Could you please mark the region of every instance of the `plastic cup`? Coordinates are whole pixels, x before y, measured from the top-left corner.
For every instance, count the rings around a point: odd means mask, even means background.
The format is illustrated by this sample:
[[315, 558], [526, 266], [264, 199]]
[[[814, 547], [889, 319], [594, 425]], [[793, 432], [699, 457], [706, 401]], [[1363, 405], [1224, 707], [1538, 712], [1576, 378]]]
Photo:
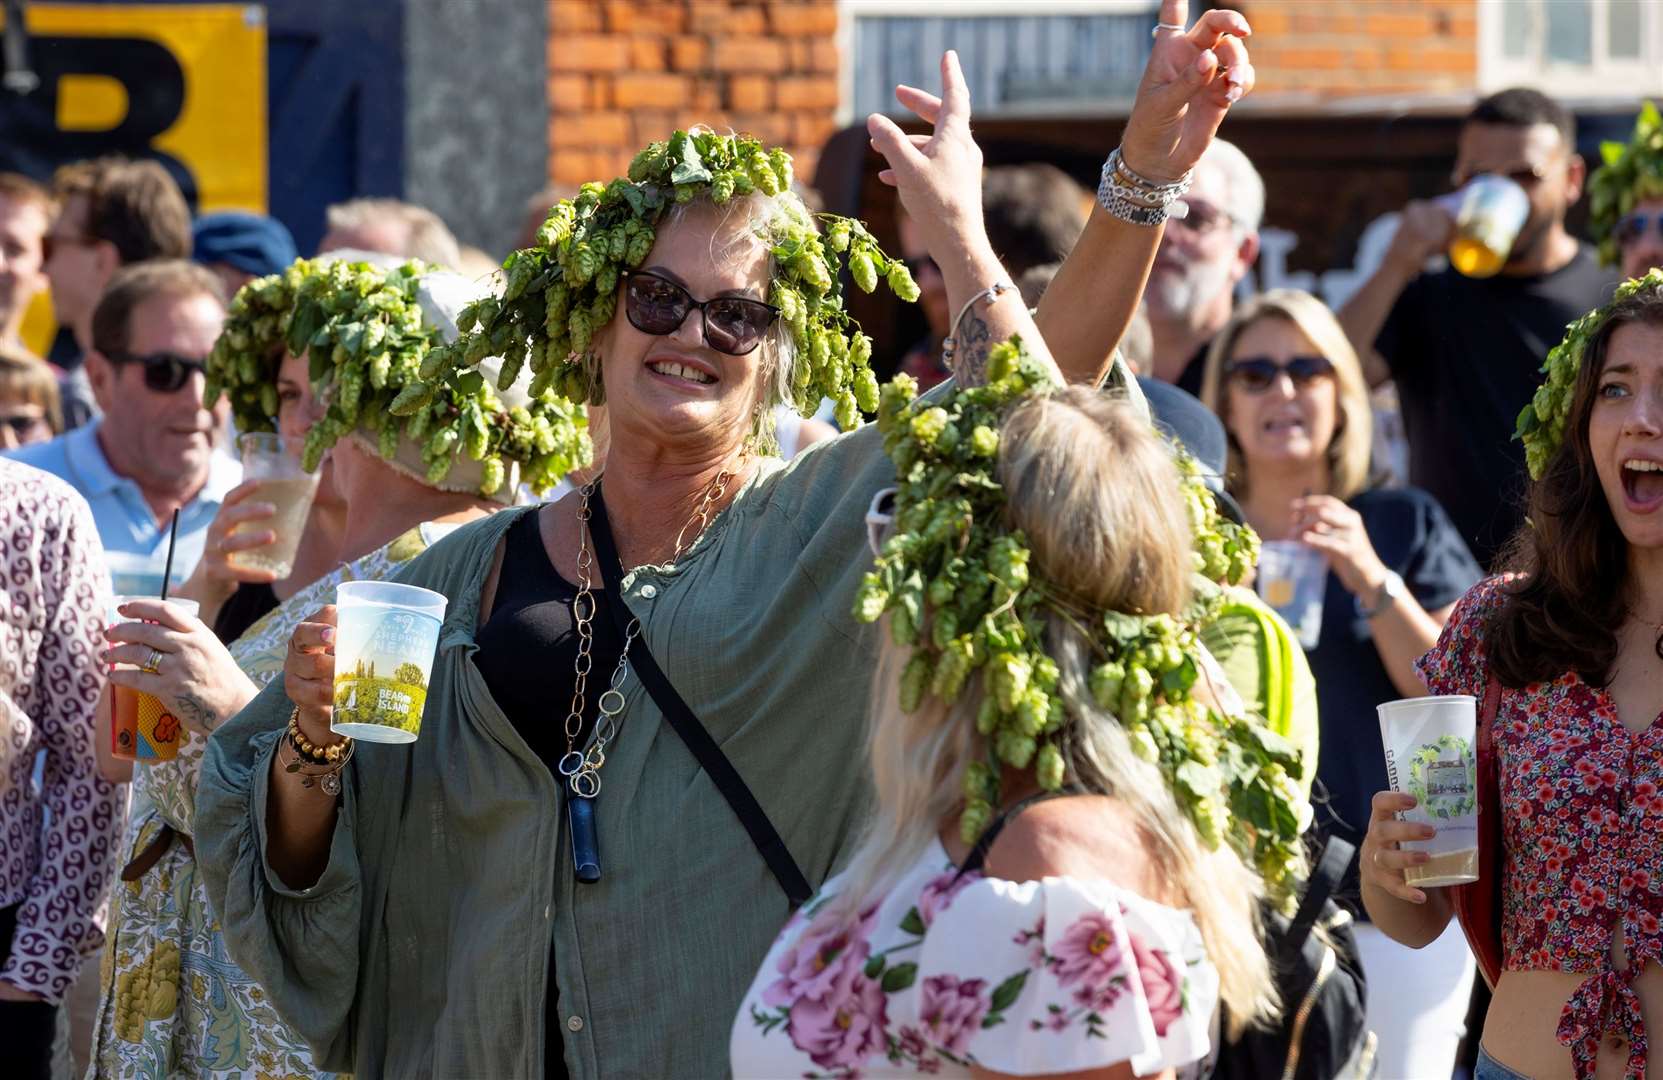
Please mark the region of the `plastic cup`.
[[[118, 685], [111, 684], [112, 722], [112, 756], [147, 764], [176, 758], [183, 732], [182, 725], [154, 695]], [[132, 601], [157, 599], [150, 596], [117, 596], [112, 598], [106, 617], [109, 625], [132, 621], [118, 614], [118, 607]], [[194, 600], [168, 599], [167, 604], [193, 617], [198, 614], [199, 606]], [[134, 665], [118, 664], [117, 669], [141, 670]]]
[[1482, 173], [1471, 180], [1458, 191], [1443, 197], [1438, 201], [1456, 217], [1456, 227], [1448, 249], [1449, 260], [1459, 273], [1469, 277], [1486, 278], [1495, 275], [1502, 269], [1529, 214], [1529, 198], [1521, 186], [1508, 177]]
[[292, 572], [295, 556], [319, 482], [319, 472], [307, 473], [302, 469], [298, 453], [279, 435], [271, 433], [249, 433], [241, 436], [239, 442], [245, 481], [259, 481], [259, 486], [249, 499], [270, 503], [277, 509], [273, 518], [253, 520], [240, 525], [231, 533], [271, 531], [277, 536], [273, 543], [259, 547], [230, 553], [228, 559], [234, 566], [271, 571], [279, 579], [287, 578]]
[[1320, 638], [1328, 569], [1325, 557], [1314, 548], [1296, 541], [1267, 541], [1262, 544], [1256, 580], [1256, 591], [1295, 631], [1301, 646], [1307, 650], [1315, 648]]
[[338, 617], [332, 732], [370, 742], [409, 743], [418, 738], [439, 632], [447, 602], [443, 595], [418, 587], [379, 581], [354, 581], [336, 586]]
[[1400, 820], [1432, 825], [1438, 832], [1431, 840], [1403, 842], [1403, 849], [1427, 851], [1431, 858], [1423, 865], [1406, 868], [1405, 879], [1410, 885], [1424, 888], [1461, 884], [1479, 880], [1477, 817], [1476, 748], [1476, 699], [1470, 695], [1413, 698], [1383, 703], [1377, 708], [1390, 783], [1394, 791], [1415, 796], [1418, 806], [1398, 815]]

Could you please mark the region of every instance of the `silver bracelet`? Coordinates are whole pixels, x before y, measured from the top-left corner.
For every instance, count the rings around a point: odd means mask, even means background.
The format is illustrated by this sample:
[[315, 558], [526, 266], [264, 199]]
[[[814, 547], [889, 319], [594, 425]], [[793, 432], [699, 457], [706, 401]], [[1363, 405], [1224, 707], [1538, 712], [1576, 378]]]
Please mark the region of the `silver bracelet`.
[[1176, 181], [1160, 185], [1141, 176], [1125, 165], [1121, 151], [1118, 146], [1109, 156], [1103, 167], [1097, 194], [1098, 203], [1107, 214], [1135, 225], [1150, 227], [1162, 224], [1170, 217], [1187, 217], [1187, 206], [1180, 201], [1191, 185], [1192, 172], [1187, 173]]
[[956, 336], [960, 324], [975, 304], [985, 299], [991, 303], [1007, 292], [1016, 292], [1016, 286], [1003, 282], [996, 282], [976, 294], [962, 306], [952, 324], [953, 333], [942, 340], [942, 365], [951, 368], [951, 362], [959, 343]]

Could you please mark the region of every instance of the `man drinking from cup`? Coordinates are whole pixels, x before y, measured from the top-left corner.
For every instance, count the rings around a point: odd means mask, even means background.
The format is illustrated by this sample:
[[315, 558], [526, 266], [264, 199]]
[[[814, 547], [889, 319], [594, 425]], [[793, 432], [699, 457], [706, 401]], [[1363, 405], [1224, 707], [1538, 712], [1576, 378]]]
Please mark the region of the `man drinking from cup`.
[[1600, 269], [1592, 250], [1565, 231], [1565, 212], [1581, 195], [1586, 167], [1575, 151], [1575, 120], [1566, 107], [1531, 89], [1508, 89], [1483, 100], [1470, 112], [1460, 132], [1452, 181], [1458, 190], [1482, 176], [1507, 178], [1524, 190], [1530, 206], [1497, 274], [1486, 278], [1466, 277], [1453, 268], [1423, 273], [1428, 259], [1448, 249], [1456, 231], [1456, 212], [1445, 203], [1417, 200], [1407, 204], [1385, 260], [1340, 312], [1340, 319], [1363, 361], [1370, 386], [1396, 381], [1410, 449], [1410, 483], [1429, 491], [1448, 511], [1479, 562], [1489, 566], [1520, 521], [1517, 496], [1524, 488], [1523, 456], [1512, 437], [1518, 413], [1534, 392], [1543, 358], [1571, 320], [1604, 301], [1612, 275]]
[[209, 270], [180, 260], [146, 262], [117, 272], [92, 315], [87, 367], [93, 391], [105, 413], [98, 421], [47, 442], [16, 451], [17, 459], [63, 478], [89, 501], [118, 594], [156, 595], [160, 592], [173, 512], [179, 511], [177, 548], [172, 567], [173, 587], [186, 580], [202, 553], [206, 533], [226, 492], [238, 483], [240, 467], [212, 452], [212, 437], [219, 420], [203, 406], [203, 363], [220, 330], [225, 311], [217, 280]]

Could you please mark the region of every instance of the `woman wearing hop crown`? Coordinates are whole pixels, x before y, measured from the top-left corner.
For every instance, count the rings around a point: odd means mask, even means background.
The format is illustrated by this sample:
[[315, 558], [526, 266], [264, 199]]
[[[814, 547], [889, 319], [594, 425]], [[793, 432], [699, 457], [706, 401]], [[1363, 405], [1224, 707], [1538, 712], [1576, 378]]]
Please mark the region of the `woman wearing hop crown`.
[[[789, 159], [748, 139], [681, 133], [639, 155], [628, 178], [587, 188], [552, 214], [535, 247], [509, 257], [503, 294], [463, 318], [472, 336], [429, 365], [429, 373], [502, 353], [505, 377], [529, 365], [534, 390], [607, 403], [611, 442], [602, 480], [550, 506], [499, 516], [450, 538], [400, 576], [449, 596], [421, 736], [408, 750], [361, 745], [336, 798], [300, 788], [272, 762], [290, 717], [313, 744], [331, 743], [333, 611], [296, 630], [283, 693], [266, 692], [216, 739], [199, 796], [200, 850], [233, 955], [264, 978], [277, 1006], [331, 1066], [363, 1075], [718, 1075], [726, 1069], [726, 1032], [735, 1004], [780, 921], [845, 856], [867, 797], [858, 752], [874, 639], [849, 611], [868, 558], [864, 521], [872, 496], [894, 479], [876, 431], [861, 429], [815, 447], [786, 469], [767, 456], [766, 418], [775, 402], [838, 401], [845, 420], [877, 403], [867, 340], [848, 323], [835, 271], [845, 265], [859, 286], [914, 287], [857, 223], [831, 218], [820, 233], [789, 188]], [[1020, 333], [1070, 382], [1095, 383], [1137, 302], [1166, 211], [1227, 110], [1252, 84], [1240, 15], [1217, 10], [1160, 34], [1123, 144], [1106, 171], [1103, 204], [1033, 325], [986, 241], [979, 206], [980, 153], [970, 136], [968, 98], [955, 56], [943, 59], [943, 97], [904, 87], [897, 96], [935, 129], [910, 138], [881, 116], [868, 125], [909, 214], [924, 229], [959, 316], [951, 364], [962, 382], [982, 382], [991, 344]], [[1186, 4], [1166, 0], [1164, 22], [1183, 23]]]

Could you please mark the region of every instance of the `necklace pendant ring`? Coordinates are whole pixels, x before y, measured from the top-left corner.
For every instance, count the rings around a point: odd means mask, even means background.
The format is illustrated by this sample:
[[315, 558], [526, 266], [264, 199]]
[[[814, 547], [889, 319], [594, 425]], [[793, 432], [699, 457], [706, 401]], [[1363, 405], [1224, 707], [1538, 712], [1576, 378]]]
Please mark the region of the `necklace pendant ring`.
[[623, 694], [618, 689], [607, 689], [598, 700], [598, 707], [601, 713], [609, 717], [615, 717], [623, 712], [627, 703]]
[[593, 799], [598, 796], [601, 785], [599, 775], [591, 770], [586, 769], [571, 776], [569, 781], [572, 793], [581, 798]]
[[578, 774], [584, 768], [584, 756], [580, 751], [572, 750], [562, 756], [556, 769], [560, 774], [569, 778]]

